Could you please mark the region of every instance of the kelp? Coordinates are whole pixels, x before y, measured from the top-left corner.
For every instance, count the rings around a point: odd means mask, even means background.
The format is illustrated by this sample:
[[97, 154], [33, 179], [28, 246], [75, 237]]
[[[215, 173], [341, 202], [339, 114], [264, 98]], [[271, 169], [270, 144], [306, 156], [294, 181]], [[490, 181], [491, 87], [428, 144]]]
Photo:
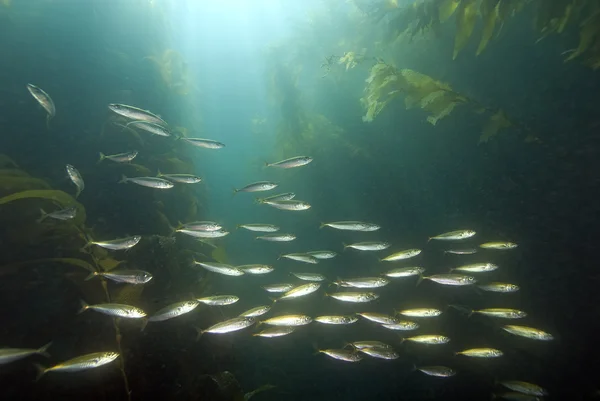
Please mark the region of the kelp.
[[485, 143], [497, 135], [498, 132], [502, 129], [507, 128], [512, 126], [512, 124], [507, 118], [503, 110], [499, 109], [496, 113], [492, 115], [488, 121], [484, 126], [482, 134], [479, 140], [480, 143]]
[[[51, 188], [48, 183], [41, 179], [28, 176], [10, 175], [0, 175], [0, 195], [9, 194], [16, 192], [19, 192], [27, 190], [46, 190]], [[17, 172], [21, 170], [11, 170], [14, 172]]]
[[189, 72], [188, 64], [184, 60], [180, 53], [172, 49], [167, 49], [159, 55], [153, 55], [145, 57], [145, 59], [151, 62], [156, 68], [160, 75], [165, 86], [172, 92], [179, 95], [187, 95], [192, 92], [193, 87], [191, 80], [191, 76]]
[[97, 270], [93, 265], [86, 261], [82, 259], [74, 258], [41, 258], [43, 259], [38, 259], [19, 262], [13, 263], [6, 265], [0, 267], [0, 271], [4, 271], [6, 269], [11, 269], [47, 263], [53, 263], [64, 264], [84, 269], [91, 273]]
[[70, 221], [76, 225], [81, 225], [85, 222], [86, 218], [85, 208], [70, 195], [62, 191], [58, 190], [43, 189], [41, 190], [28, 190], [11, 194], [0, 199], [0, 206], [17, 200], [32, 199], [44, 199], [59, 205], [63, 208], [71, 207], [75, 207], [77, 211], [75, 217]]
[[581, 23], [580, 32], [580, 39], [577, 49], [564, 61], [569, 61], [583, 56], [585, 64], [589, 66], [595, 70], [600, 68], [600, 4], [597, 3], [591, 14]]

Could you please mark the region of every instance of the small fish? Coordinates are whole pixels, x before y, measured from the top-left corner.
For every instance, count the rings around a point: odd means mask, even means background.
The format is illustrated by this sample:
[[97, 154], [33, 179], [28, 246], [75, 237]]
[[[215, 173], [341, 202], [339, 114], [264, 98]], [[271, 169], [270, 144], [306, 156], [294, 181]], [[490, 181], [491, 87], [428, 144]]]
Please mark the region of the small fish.
[[287, 254], [281, 255], [278, 259], [282, 258], [286, 258], [292, 260], [307, 263], [313, 264], [317, 264], [318, 263], [318, 259], [316, 257], [309, 255], [305, 253], [290, 253], [292, 254]]
[[310, 209], [311, 205], [306, 202], [302, 201], [294, 200], [285, 200], [281, 201], [265, 201], [261, 203], [263, 203], [280, 210], [297, 211], [302, 211]]
[[244, 275], [244, 271], [236, 267], [227, 264], [208, 262], [200, 262], [194, 261], [195, 264], [199, 265], [205, 269], [212, 272], [224, 275], [231, 276], [239, 276]]
[[419, 335], [413, 337], [403, 338], [402, 341], [409, 341], [424, 344], [434, 345], [437, 344], [445, 344], [449, 342], [451, 338], [441, 335]]
[[141, 186], [158, 189], [169, 189], [174, 187], [174, 185], [171, 181], [160, 178], [154, 177], [139, 177], [129, 178], [124, 175], [123, 174], [121, 180], [117, 183], [126, 183], [131, 182]]
[[273, 182], [263, 181], [258, 181], [260, 182], [251, 183], [240, 189], [234, 189], [234, 193], [243, 192], [253, 192], [268, 191], [273, 189], [277, 187], [279, 184]]
[[333, 283], [341, 287], [362, 288], [377, 288], [382, 287], [388, 285], [390, 281], [383, 277], [362, 277], [360, 278], [343, 279], [339, 279]]
[[321, 223], [320, 228], [326, 227], [326, 226], [340, 230], [357, 231], [375, 231], [380, 229], [381, 227], [376, 224], [357, 221], [339, 221], [337, 222], [325, 223]]
[[455, 352], [455, 355], [463, 355], [471, 357], [486, 358], [492, 358], [501, 357], [503, 354], [503, 352], [497, 349], [491, 348], [475, 348], [469, 349], [463, 351]]
[[519, 392], [507, 392], [505, 393], [497, 394], [493, 394], [492, 397], [495, 398], [500, 398], [505, 400], [514, 401], [541, 401], [544, 399], [541, 397], [521, 393]]
[[138, 128], [149, 133], [153, 135], [165, 137], [170, 137], [172, 134], [170, 130], [166, 127], [166, 123], [163, 125], [148, 121], [134, 121], [128, 123], [125, 127], [133, 126], [134, 128]]
[[383, 327], [390, 330], [409, 331], [418, 329], [420, 326], [418, 323], [409, 321], [399, 321], [399, 322], [392, 324], [383, 324], [382, 327]]
[[214, 140], [198, 138], [180, 138], [189, 144], [198, 147], [210, 149], [221, 149], [225, 147], [225, 144], [222, 143]]
[[41, 214], [40, 218], [35, 221], [39, 223], [43, 222], [46, 218], [50, 218], [60, 220], [64, 220], [62, 221], [73, 219], [77, 213], [77, 209], [73, 206], [47, 213], [42, 209], [40, 209]]
[[37, 364], [35, 365], [38, 371], [38, 374], [35, 380], [38, 380], [48, 372], [54, 371], [71, 372], [81, 371], [96, 368], [108, 364], [116, 359], [121, 355], [117, 352], [96, 352], [77, 357], [54, 366], [47, 368]]
[[294, 284], [286, 283], [279, 283], [281, 284], [276, 284], [266, 285], [261, 288], [265, 289], [267, 292], [274, 293], [281, 293], [286, 292], [294, 288]]
[[134, 284], [144, 284], [150, 281], [154, 277], [150, 273], [145, 271], [139, 270], [123, 270], [115, 269], [108, 272], [91, 272], [90, 275], [85, 278], [85, 281], [92, 279], [94, 277], [98, 276], [106, 278], [116, 282]]
[[355, 316], [330, 315], [329, 315], [325, 315], [321, 316], [316, 316], [313, 321], [325, 324], [340, 325], [345, 325], [354, 323], [358, 321], [358, 318]]
[[523, 337], [536, 340], [547, 341], [553, 340], [555, 338], [550, 334], [538, 329], [524, 326], [510, 325], [506, 325], [502, 327], [502, 329], [512, 334]]
[[399, 358], [399, 354], [392, 349], [388, 348], [370, 347], [362, 348], [358, 351], [375, 358], [382, 359], [391, 360]]
[[311, 281], [318, 282], [326, 280], [325, 276], [321, 274], [317, 273], [295, 273], [293, 272], [289, 274], [291, 274], [298, 278], [298, 279], [306, 281]]
[[269, 305], [265, 305], [261, 306], [255, 307], [244, 312], [239, 315], [241, 317], [256, 317], [261, 316], [267, 313], [273, 308]]
[[344, 249], [351, 248], [363, 251], [378, 251], [388, 249], [391, 244], [387, 242], [360, 242], [358, 243], [351, 244], [347, 245], [344, 245]]
[[361, 313], [356, 314], [368, 320], [377, 323], [385, 325], [392, 325], [400, 323], [400, 322], [397, 318], [384, 314], [368, 312]]
[[257, 203], [264, 203], [268, 201], [286, 201], [294, 199], [296, 195], [297, 194], [291, 192], [285, 193], [275, 195], [268, 197], [255, 199]]
[[404, 316], [413, 317], [436, 317], [441, 315], [442, 311], [438, 309], [432, 308], [418, 308], [414, 309], [407, 309], [396, 312]]
[[429, 238], [429, 240], [461, 240], [473, 237], [477, 233], [472, 230], [457, 230], [437, 235]]
[[66, 170], [68, 175], [71, 180], [75, 185], [77, 189], [75, 196], [76, 199], [83, 190], [84, 190], [85, 186], [84, 180], [79, 172], [76, 168], [69, 164], [66, 165]]
[[357, 362], [362, 359], [361, 355], [354, 351], [350, 351], [343, 349], [323, 349], [318, 351], [319, 353], [323, 353], [334, 359], [349, 362]]
[[253, 336], [265, 337], [268, 338], [279, 337], [284, 336], [290, 334], [296, 330], [296, 327], [292, 326], [274, 326], [257, 333], [254, 333]]
[[548, 393], [545, 389], [538, 385], [526, 382], [520, 381], [516, 381], [501, 381], [500, 384], [509, 389], [521, 393], [531, 395], [540, 396], [540, 397], [548, 395]]
[[234, 318], [223, 321], [213, 325], [206, 329], [205, 330], [197, 329], [198, 335], [197, 339], [199, 339], [201, 335], [205, 333], [220, 334], [224, 334], [233, 332], [238, 331], [251, 326], [256, 322], [256, 319], [252, 317], [247, 317], [239, 316]]
[[121, 304], [113, 303], [106, 303], [93, 305], [89, 305], [83, 301], [81, 301], [81, 308], [78, 313], [81, 313], [89, 309], [111, 316], [115, 317], [124, 318], [131, 318], [133, 319], [142, 318], [146, 316], [145, 312], [139, 308], [133, 306]]
[[148, 111], [137, 108], [132, 106], [121, 104], [109, 104], [108, 107], [113, 112], [126, 118], [135, 121], [133, 122], [144, 121], [149, 122], [167, 127], [168, 125], [163, 119], [156, 115]]
[[448, 367], [442, 366], [424, 366], [416, 368], [416, 369], [430, 376], [441, 377], [450, 377], [455, 375], [456, 371]]
[[526, 312], [514, 309], [502, 308], [487, 308], [485, 309], [473, 310], [470, 314], [476, 314], [474, 313], [481, 314], [487, 316], [500, 318], [511, 319], [516, 319], [523, 318], [527, 316]]
[[275, 232], [280, 230], [280, 227], [274, 225], [266, 224], [244, 224], [236, 226], [239, 228], [243, 228], [250, 231], [259, 232]]
[[449, 254], [464, 255], [469, 255], [477, 253], [478, 250], [475, 248], [465, 248], [461, 249], [456, 249], [446, 250], [443, 252]]
[[288, 159], [273, 163], [266, 162], [265, 165], [267, 167], [276, 167], [285, 169], [299, 167], [306, 165], [313, 161], [313, 158], [306, 156], [297, 156]]
[[256, 237], [255, 239], [273, 242], [287, 242], [292, 241], [296, 239], [296, 236], [292, 234], [273, 234], [269, 235], [265, 235]]
[[513, 249], [519, 246], [515, 243], [498, 241], [499, 242], [487, 242], [480, 245], [479, 246], [480, 248], [485, 249], [502, 250]]
[[326, 294], [326, 295], [338, 300], [345, 302], [357, 303], [361, 303], [370, 302], [379, 298], [378, 294], [371, 292], [337, 292], [335, 293]]
[[426, 277], [422, 277], [423, 280], [430, 280], [440, 284], [446, 285], [457, 286], [471, 285], [476, 283], [478, 281], [474, 277], [465, 275], [457, 274], [439, 274]]
[[50, 120], [54, 117], [56, 112], [54, 103], [50, 96], [44, 91], [40, 88], [32, 84], [27, 84], [27, 88], [30, 93], [40, 105], [44, 108], [47, 113], [47, 126], [49, 126]]
[[177, 228], [182, 228], [187, 230], [196, 231], [208, 231], [206, 232], [215, 231], [219, 231], [223, 229], [222, 225], [218, 223], [210, 221], [197, 221], [193, 222], [182, 224]]
[[96, 245], [106, 249], [113, 250], [126, 250], [130, 249], [139, 243], [141, 239], [141, 236], [138, 235], [129, 237], [106, 241], [89, 241], [86, 245], [86, 247], [92, 245]]
[[491, 263], [477, 263], [456, 267], [449, 270], [452, 271], [457, 271], [473, 273], [489, 272], [497, 269], [498, 265]]
[[305, 296], [315, 292], [321, 287], [321, 284], [317, 282], [313, 282], [298, 286], [286, 292], [280, 297], [275, 300], [278, 301], [297, 298]]
[[311, 256], [317, 259], [329, 259], [333, 258], [337, 256], [337, 253], [333, 251], [323, 250], [317, 250], [319, 251], [314, 251], [306, 252], [306, 254]]
[[159, 169], [157, 177], [166, 179], [173, 182], [187, 184], [194, 184], [202, 182], [202, 178], [191, 174], [162, 174]]
[[273, 267], [269, 265], [259, 264], [248, 264], [250, 265], [245, 265], [237, 266], [237, 268], [243, 271], [247, 274], [252, 274], [257, 275], [271, 273], [269, 272], [275, 271]]
[[129, 152], [122, 153], [111, 155], [105, 155], [104, 153], [100, 152], [99, 153], [99, 158], [98, 163], [99, 163], [106, 159], [119, 163], [123, 163], [130, 162], [138, 155], [138, 151], [134, 150]]
[[355, 341], [357, 342], [348, 343], [347, 345], [351, 346], [354, 348], [359, 350], [365, 348], [386, 348], [390, 349], [393, 348], [389, 345], [379, 341]]
[[384, 274], [385, 276], [393, 278], [401, 278], [413, 276], [419, 276], [425, 272], [425, 268], [421, 267], [406, 267], [400, 268], [393, 269]]
[[481, 290], [490, 292], [509, 293], [518, 291], [521, 288], [517, 285], [508, 283], [495, 282], [482, 285], [477, 285]]
[[147, 321], [163, 321], [183, 315], [188, 313], [192, 311], [197, 308], [200, 303], [196, 300], [189, 300], [175, 303], [167, 306], [159, 310], [149, 317]]
[[239, 301], [239, 297], [232, 295], [220, 295], [218, 296], [212, 296], [200, 298], [196, 298], [196, 301], [212, 306], [221, 306], [230, 305]]
[[314, 320], [310, 317], [305, 315], [291, 314], [293, 315], [284, 315], [271, 318], [259, 323], [275, 326], [299, 326], [306, 325], [312, 322]]
[[196, 230], [188, 229], [183, 227], [175, 230], [177, 232], [190, 236], [197, 238], [221, 238], [228, 235], [230, 232], [221, 230], [214, 231]]
[[15, 361], [20, 360], [32, 355], [36, 354], [41, 355], [45, 357], [50, 357], [46, 350], [51, 346], [51, 342], [38, 349], [18, 348], [0, 348], [0, 365], [7, 364]]
[[420, 254], [422, 250], [418, 249], [409, 249], [403, 251], [397, 252], [386, 257], [382, 259], [379, 260], [382, 261], [386, 261], [390, 262], [408, 259], [416, 256]]

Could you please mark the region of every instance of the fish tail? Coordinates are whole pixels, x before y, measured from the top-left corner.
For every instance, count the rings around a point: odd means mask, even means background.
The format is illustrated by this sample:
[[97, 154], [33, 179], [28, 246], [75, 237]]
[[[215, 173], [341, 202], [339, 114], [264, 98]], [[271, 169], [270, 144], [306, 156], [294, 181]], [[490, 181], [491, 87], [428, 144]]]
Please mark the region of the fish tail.
[[265, 160], [264, 167], [268, 167], [271, 165], [266, 161]]
[[34, 363], [34, 365], [37, 371], [37, 375], [36, 376], [35, 381], [39, 381], [44, 374], [49, 370], [40, 364]]
[[343, 246], [343, 251], [344, 251], [350, 246], [348, 245], [347, 244], [343, 242], [342, 244]]
[[194, 327], [197, 332], [196, 340], [194, 341], [199, 341], [204, 333], [204, 330], [201, 329], [197, 327]]
[[351, 347], [352, 349], [356, 349], [356, 347], [351, 343], [347, 341], [343, 341], [343, 347], [341, 348]]
[[434, 237], [429, 237], [427, 241], [428, 244], [433, 238]]
[[144, 331], [148, 323], [148, 319], [147, 318], [143, 318], [141, 319], [142, 323], [140, 330], [140, 331]]
[[120, 183], [127, 183], [127, 178], [123, 173], [120, 181], [117, 182]]
[[273, 297], [269, 297], [269, 298], [272, 302], [274, 305], [279, 299], [280, 298]]
[[239, 191], [239, 190], [234, 187], [232, 188], [233, 190], [232, 197], [236, 195]]
[[456, 268], [450, 268], [449, 271], [450, 273], [456, 270]]
[[455, 309], [463, 313], [469, 314], [468, 315], [469, 318], [474, 312], [474, 310], [470, 308], [461, 305], [453, 304], [449, 304], [448, 307]]
[[46, 118], [46, 126], [49, 131], [50, 129], [50, 121], [52, 117], [49, 113]]
[[98, 274], [99, 276], [98, 272], [94, 271], [93, 272], [89, 272], [91, 273], [84, 279], [84, 281], [88, 281], [97, 276]]
[[106, 156], [103, 152], [99, 152], [99, 161], [98, 159], [97, 164], [103, 161], [106, 157]]
[[417, 281], [416, 286], [419, 286], [425, 278], [422, 274], [419, 274], [419, 279]]
[[411, 370], [411, 372], [415, 372], [417, 369], [417, 367], [415, 363], [413, 363]]
[[89, 306], [84, 300], [80, 300], [81, 307], [79, 311], [77, 312], [78, 314], [82, 313], [88, 309], [89, 307]]
[[280, 260], [283, 256], [283, 254], [279, 254], [281, 255], [278, 255], [277, 260]]
[[49, 342], [37, 350], [36, 353], [43, 356], [48, 357], [50, 357], [49, 353], [47, 352], [48, 348], [52, 345], [52, 342]]
[[41, 223], [42, 222], [48, 217], [48, 213], [47, 213], [42, 209], [40, 208], [41, 215], [40, 218], [36, 220], [37, 223]]
[[78, 186], [75, 196], [75, 198], [78, 198], [79, 194], [80, 195], [82, 191]]
[[321, 229], [327, 225], [326, 223], [321, 222], [319, 228]]

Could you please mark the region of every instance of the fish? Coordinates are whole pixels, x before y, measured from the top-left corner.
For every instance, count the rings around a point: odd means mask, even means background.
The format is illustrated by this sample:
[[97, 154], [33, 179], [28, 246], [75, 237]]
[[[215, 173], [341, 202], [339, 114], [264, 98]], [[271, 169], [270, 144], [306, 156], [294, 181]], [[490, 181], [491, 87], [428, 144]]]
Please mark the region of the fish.
[[474, 313], [481, 314], [487, 316], [500, 318], [511, 319], [516, 319], [523, 318], [527, 316], [526, 312], [514, 309], [502, 308], [485, 308], [487, 309], [472, 310], [470, 314], [476, 314]]
[[280, 297], [274, 301], [278, 301], [297, 298], [305, 296], [315, 292], [321, 287], [321, 284], [317, 282], [311, 282], [311, 283], [300, 285], [286, 292]]
[[390, 262], [408, 259], [416, 256], [420, 254], [422, 250], [418, 249], [409, 249], [403, 251], [397, 252], [386, 257], [382, 259], [379, 260], [381, 261], [385, 261]]
[[350, 248], [359, 250], [364, 251], [378, 251], [387, 249], [392, 245], [388, 242], [361, 242], [353, 244], [344, 245], [344, 249]]
[[457, 286], [471, 285], [476, 283], [478, 281], [474, 277], [465, 275], [457, 274], [438, 274], [427, 277], [422, 276], [422, 280], [430, 280], [440, 284], [446, 285]]
[[68, 175], [71, 180], [75, 185], [77, 189], [75, 196], [76, 199], [84, 189], [85, 188], [85, 184], [83, 179], [81, 175], [77, 169], [68, 163], [66, 166], [66, 170]]
[[43, 222], [45, 219], [50, 218], [59, 220], [63, 220], [63, 221], [72, 219], [76, 217], [77, 211], [76, 207], [72, 206], [54, 211], [47, 214], [43, 209], [40, 209], [41, 217], [35, 221], [39, 223]]
[[280, 201], [265, 201], [261, 203], [263, 203], [280, 210], [297, 211], [302, 211], [310, 209], [311, 205], [306, 202], [302, 201], [294, 200], [284, 200]]
[[142, 236], [136, 235], [134, 236], [126, 237], [113, 240], [103, 241], [89, 241], [85, 247], [92, 245], [96, 245], [106, 249], [113, 250], [126, 250], [130, 249], [139, 243]]
[[133, 151], [111, 155], [105, 155], [104, 153], [100, 152], [99, 153], [99, 158], [98, 163], [99, 163], [106, 159], [109, 160], [119, 163], [124, 163], [132, 161], [138, 155], [138, 151], [137, 150], [133, 150]]
[[265, 289], [267, 292], [274, 293], [279, 293], [286, 292], [294, 288], [294, 284], [286, 283], [279, 283], [281, 284], [276, 284], [266, 285], [261, 288]]
[[180, 139], [184, 141], [191, 145], [198, 147], [210, 149], [221, 149], [225, 147], [225, 144], [222, 143], [214, 140], [209, 139], [197, 138], [182, 138]]
[[320, 349], [317, 353], [323, 353], [332, 358], [335, 359], [348, 362], [357, 362], [361, 360], [362, 356], [354, 350], [350, 351], [343, 349]]
[[257, 275], [262, 274], [266, 274], [271, 272], [275, 270], [274, 269], [271, 265], [257, 264], [248, 264], [250, 265], [245, 265], [237, 266], [237, 268], [243, 271], [244, 271], [244, 273]]
[[450, 377], [455, 375], [456, 371], [448, 367], [442, 366], [424, 366], [422, 367], [416, 367], [415, 369], [424, 373], [429, 376], [442, 377]]
[[413, 276], [419, 276], [425, 272], [425, 268], [421, 267], [405, 267], [401, 268], [398, 268], [390, 270], [383, 275], [393, 278], [401, 278]]
[[241, 224], [243, 225], [238, 225], [237, 228], [243, 228], [250, 231], [259, 232], [275, 232], [280, 230], [280, 227], [276, 226], [277, 225], [265, 224]]
[[179, 228], [174, 231], [197, 238], [221, 238], [227, 236], [230, 232], [222, 230], [211, 231], [199, 230], [195, 230], [184, 228]]
[[234, 194], [240, 192], [253, 192], [268, 191], [274, 189], [280, 184], [276, 183], [267, 181], [260, 181], [253, 183], [249, 184], [242, 188], [238, 189], [234, 189]]
[[207, 305], [216, 306], [221, 306], [230, 305], [239, 301], [239, 297], [232, 295], [219, 295], [217, 296], [212, 296], [200, 298], [196, 298], [196, 301], [203, 303]]
[[412, 337], [403, 338], [402, 341], [409, 341], [424, 344], [434, 345], [441, 344], [447, 344], [451, 339], [445, 336], [435, 334], [437, 335], [420, 335]]
[[538, 396], [542, 397], [548, 395], [548, 391], [538, 385], [522, 381], [509, 380], [511, 381], [500, 381], [499, 383], [503, 386], [511, 390], [521, 393], [525, 394]]
[[380, 229], [381, 227], [376, 224], [357, 221], [337, 221], [339, 222], [321, 223], [320, 228], [329, 227], [334, 228], [339, 230], [356, 231], [375, 231]]
[[297, 194], [290, 192], [286, 193], [285, 193], [269, 196], [271, 197], [259, 198], [255, 199], [256, 203], [264, 203], [268, 201], [286, 201], [294, 199], [296, 195]]
[[497, 349], [491, 348], [472, 348], [474, 349], [469, 349], [457, 352], [455, 352], [455, 355], [463, 355], [471, 357], [486, 358], [492, 358], [501, 357], [503, 354], [503, 352]]
[[113, 281], [121, 283], [138, 284], [144, 284], [150, 281], [154, 277], [150, 273], [145, 271], [139, 270], [124, 270], [115, 269], [107, 272], [91, 272], [90, 275], [85, 278], [85, 282], [86, 281], [98, 276], [106, 278]]
[[340, 325], [345, 325], [354, 323], [358, 321], [358, 318], [355, 316], [331, 315], [325, 315], [321, 316], [316, 316], [313, 321], [325, 324]]
[[390, 349], [393, 348], [389, 345], [379, 341], [356, 341], [351, 343], [345, 344], [359, 350], [365, 348], [388, 348]]
[[456, 271], [474, 273], [488, 272], [496, 270], [498, 267], [498, 265], [491, 263], [477, 263], [456, 267], [449, 270], [452, 271]]
[[297, 156], [288, 159], [273, 163], [266, 162], [265, 165], [267, 167], [276, 167], [286, 169], [299, 167], [304, 166], [308, 164], [313, 161], [313, 158], [306, 156]]
[[222, 225], [218, 223], [210, 221], [197, 221], [193, 222], [182, 224], [177, 228], [182, 228], [187, 230], [196, 231], [208, 231], [206, 232], [215, 231], [219, 231], [223, 229]]
[[344, 302], [361, 303], [370, 302], [379, 298], [378, 294], [371, 292], [337, 292], [335, 293], [330, 293], [325, 295]]
[[140, 109], [132, 106], [121, 104], [112, 103], [108, 105], [109, 110], [117, 114], [135, 122], [143, 121], [152, 123], [160, 125], [167, 127], [168, 125], [163, 119], [149, 111]]
[[49, 127], [49, 123], [51, 119], [55, 116], [56, 112], [55, 106], [53, 101], [49, 95], [45, 91], [38, 87], [32, 84], [27, 84], [27, 88], [30, 93], [40, 105], [44, 108], [47, 113], [47, 120], [46, 118], [47, 127]]
[[90, 309], [110, 316], [122, 318], [129, 318], [136, 319], [145, 317], [147, 314], [142, 309], [132, 306], [123, 304], [111, 303], [105, 303], [93, 305], [88, 305], [85, 301], [81, 301], [81, 308], [78, 313], [82, 313], [87, 310]]
[[469, 255], [477, 253], [478, 250], [475, 248], [464, 248], [460, 249], [454, 249], [446, 250], [443, 252], [449, 254], [464, 255]]
[[553, 335], [538, 329], [530, 327], [525, 326], [511, 325], [506, 325], [502, 327], [502, 329], [512, 334], [523, 337], [531, 339], [545, 341], [549, 341], [554, 339]]
[[51, 357], [47, 352], [52, 343], [51, 342], [37, 349], [21, 348], [0, 348], [0, 365], [8, 364], [9, 363], [26, 358], [26, 357], [37, 354], [46, 357]]
[[390, 330], [407, 331], [415, 330], [419, 328], [420, 326], [418, 323], [409, 321], [399, 321], [399, 322], [392, 324], [383, 324], [382, 327], [383, 327]]
[[203, 333], [221, 334], [225, 334], [241, 330], [248, 327], [252, 326], [256, 322], [256, 318], [250, 317], [239, 316], [234, 318], [223, 321], [213, 325], [206, 329], [202, 330], [197, 328], [198, 334], [197, 341]]
[[71, 359], [51, 367], [45, 367], [38, 364], [34, 364], [38, 371], [36, 381], [38, 380], [47, 373], [52, 371], [65, 372], [76, 372], [100, 367], [109, 363], [117, 359], [121, 355], [117, 352], [109, 351], [111, 352], [97, 352], [84, 355]]
[[188, 300], [175, 303], [167, 306], [159, 310], [147, 319], [149, 321], [163, 321], [171, 319], [188, 313], [192, 311], [197, 308], [200, 303], [196, 300]]
[[473, 237], [477, 233], [472, 230], [457, 230], [437, 235], [429, 238], [429, 240], [461, 240]]
[[414, 309], [408, 309], [399, 311], [396, 313], [404, 316], [411, 317], [436, 317], [441, 315], [442, 311], [438, 309], [432, 308], [418, 308]]
[[199, 265], [205, 269], [212, 272], [224, 275], [231, 276], [239, 276], [244, 275], [244, 271], [236, 267], [226, 264], [219, 263], [213, 262], [202, 262], [194, 261], [195, 264]]
[[268, 305], [264, 305], [256, 307], [255, 307], [248, 310], [244, 312], [239, 315], [241, 317], [256, 317], [261, 316], [267, 313], [271, 310], [272, 306]]
[[321, 274], [317, 273], [295, 273], [293, 272], [289, 274], [291, 274], [298, 278], [298, 279], [306, 281], [312, 281], [317, 282], [326, 280], [325, 276]]
[[160, 178], [154, 177], [137, 177], [129, 178], [124, 175], [123, 174], [121, 180], [117, 183], [126, 183], [131, 182], [141, 186], [157, 189], [169, 189], [174, 187], [174, 185], [171, 181]]
[[394, 350], [389, 348], [369, 347], [359, 349], [358, 351], [375, 358], [382, 359], [391, 360], [399, 358], [399, 354]]
[[292, 234], [273, 234], [269, 235], [265, 235], [256, 237], [255, 239], [273, 242], [287, 242], [292, 241], [296, 239], [296, 236]]
[[385, 325], [391, 325], [400, 323], [400, 321], [396, 318], [385, 314], [368, 312], [356, 313], [367, 320], [377, 323]]
[[162, 174], [158, 169], [157, 177], [166, 179], [173, 182], [187, 184], [194, 184], [202, 182], [202, 178], [191, 174]]
[[313, 257], [317, 259], [329, 259], [333, 258], [337, 256], [337, 253], [333, 251], [325, 250], [320, 250], [316, 251], [312, 251], [306, 252], [306, 254]]
[[132, 121], [127, 124], [126, 127], [132, 126], [143, 130], [153, 135], [164, 137], [169, 137], [173, 135], [166, 125], [158, 124], [153, 122], [147, 121]]
[[286, 258], [291, 260], [303, 262], [306, 263], [315, 264], [319, 263], [317, 258], [312, 256], [305, 253], [292, 253], [290, 254], [286, 254], [280, 255], [278, 259], [282, 258]]
[[484, 291], [492, 292], [507, 293], [516, 292], [521, 288], [517, 285], [508, 283], [494, 282], [490, 283], [481, 285], [478, 285], [478, 288]]
[[341, 287], [362, 288], [377, 288], [382, 287], [388, 285], [390, 281], [383, 277], [360, 277], [362, 278], [339, 279], [333, 283]]
[[265, 324], [275, 326], [300, 326], [310, 324], [313, 320], [312, 318], [306, 315], [296, 314], [292, 314], [290, 315], [283, 315], [274, 317], [260, 322], [260, 324]]
[[485, 249], [502, 250], [513, 249], [519, 246], [515, 243], [511, 242], [506, 242], [498, 241], [496, 242], [487, 242], [480, 245], [479, 246], [480, 248]]
[[284, 336], [290, 334], [295, 331], [297, 327], [291, 326], [274, 326], [257, 333], [254, 333], [253, 336], [256, 336], [270, 338]]

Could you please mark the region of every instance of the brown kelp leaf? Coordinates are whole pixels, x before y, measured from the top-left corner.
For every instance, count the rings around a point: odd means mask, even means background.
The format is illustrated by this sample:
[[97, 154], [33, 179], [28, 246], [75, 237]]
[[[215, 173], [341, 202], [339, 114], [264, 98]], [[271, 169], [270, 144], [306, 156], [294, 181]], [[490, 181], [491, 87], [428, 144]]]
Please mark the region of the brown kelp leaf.
[[503, 110], [499, 109], [494, 115], [493, 114], [485, 125], [483, 129], [482, 135], [480, 137], [479, 143], [486, 143], [492, 138], [497, 135], [498, 131], [501, 129], [510, 127], [512, 124], [507, 118]]
[[109, 257], [104, 258], [106, 259], [102, 259], [97, 261], [98, 265], [103, 269], [101, 270], [106, 272], [111, 270], [117, 267], [121, 264], [125, 262], [126, 261], [121, 260], [121, 261], [113, 259]]
[[144, 287], [143, 285], [132, 285], [129, 284], [117, 287], [111, 297], [112, 302], [125, 304], [130, 305], [134, 305], [138, 304], [142, 294]]
[[60, 204], [60, 206], [64, 208], [69, 207], [74, 207], [77, 209], [76, 216], [70, 221], [77, 225], [82, 225], [85, 221], [86, 217], [85, 208], [70, 195], [60, 190], [28, 190], [19, 192], [0, 198], [0, 206], [17, 200], [28, 199], [45, 199]]
[[0, 271], [7, 269], [18, 267], [22, 267], [31, 265], [35, 265], [45, 263], [57, 263], [66, 264], [82, 268], [90, 272], [96, 271], [95, 267], [88, 262], [81, 259], [75, 258], [44, 258], [42, 259], [38, 259], [20, 262], [2, 266], [0, 267]]
[[455, 37], [455, 41], [453, 59], [455, 59], [460, 51], [464, 48], [472, 34], [477, 17], [477, 0], [463, 0], [460, 5], [459, 9], [457, 10], [456, 27], [457, 31]]
[[452, 16], [460, 4], [462, 0], [443, 0], [441, 4], [439, 6], [439, 19], [442, 23], [443, 22]]
[[482, 0], [480, 8], [480, 12], [484, 20], [484, 24], [482, 32], [482, 36], [477, 50], [476, 55], [479, 55], [486, 47], [493, 34], [496, 25], [496, 21], [498, 17], [495, 8], [497, 4], [500, 0]]

